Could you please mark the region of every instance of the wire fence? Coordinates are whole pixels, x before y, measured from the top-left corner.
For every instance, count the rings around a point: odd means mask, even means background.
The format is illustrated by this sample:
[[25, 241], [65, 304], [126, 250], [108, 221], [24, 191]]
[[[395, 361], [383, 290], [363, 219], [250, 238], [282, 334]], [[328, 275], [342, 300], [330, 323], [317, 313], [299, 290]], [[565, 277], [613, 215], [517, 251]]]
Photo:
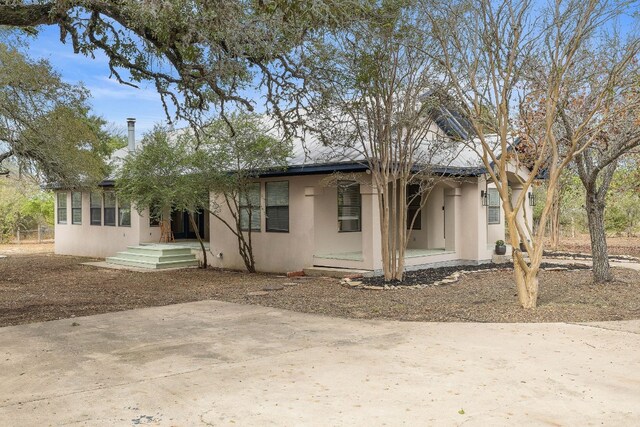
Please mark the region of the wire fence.
[[18, 229], [15, 234], [8, 239], [6, 235], [4, 239], [0, 239], [5, 241], [2, 243], [35, 243], [33, 242], [41, 243], [46, 241], [50, 241], [54, 239], [54, 229], [46, 226], [42, 226], [37, 229], [31, 230], [24, 230]]

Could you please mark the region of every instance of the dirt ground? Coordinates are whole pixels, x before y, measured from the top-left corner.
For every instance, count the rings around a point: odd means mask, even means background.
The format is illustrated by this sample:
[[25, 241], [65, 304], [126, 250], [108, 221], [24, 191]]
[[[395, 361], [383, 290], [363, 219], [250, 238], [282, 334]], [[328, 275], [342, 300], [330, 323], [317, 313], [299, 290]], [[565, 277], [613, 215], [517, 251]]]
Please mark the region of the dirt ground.
[[[593, 285], [589, 271], [546, 271], [541, 273], [539, 307], [532, 311], [524, 311], [518, 304], [511, 272], [506, 270], [468, 274], [454, 284], [418, 289], [388, 290], [384, 291], [351, 289], [341, 286], [338, 280], [323, 278], [305, 278], [289, 279], [284, 277], [228, 271], [191, 269], [143, 273], [86, 266], [79, 264], [93, 259], [54, 255], [50, 253], [22, 254], [2, 246], [0, 252], [8, 256], [0, 260], [0, 326], [4, 326], [88, 315], [130, 309], [212, 299], [244, 304], [255, 304], [297, 311], [344, 317], [417, 321], [532, 322], [572, 322], [631, 319], [640, 318], [640, 272], [624, 269], [615, 269], [616, 282], [605, 285]], [[284, 289], [253, 296], [248, 294], [272, 285], [283, 285]]]
[[[609, 254], [616, 255], [627, 255], [640, 258], [640, 237], [608, 237], [607, 242], [609, 250]], [[568, 237], [563, 237], [559, 245], [558, 250], [563, 251], [590, 254], [591, 252], [591, 247], [589, 235], [579, 235], [574, 238]], [[548, 244], [545, 248], [545, 250], [551, 250], [552, 248]]]

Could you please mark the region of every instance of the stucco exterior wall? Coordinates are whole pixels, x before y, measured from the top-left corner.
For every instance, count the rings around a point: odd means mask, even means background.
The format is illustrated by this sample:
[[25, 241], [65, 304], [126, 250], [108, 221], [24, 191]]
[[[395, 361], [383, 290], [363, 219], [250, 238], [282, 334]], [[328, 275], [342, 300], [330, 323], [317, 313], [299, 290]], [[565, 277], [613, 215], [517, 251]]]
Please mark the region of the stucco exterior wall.
[[[337, 206], [337, 187], [324, 185], [326, 174], [263, 179], [259, 180], [261, 187], [261, 231], [252, 233], [252, 237], [256, 266], [259, 271], [274, 272], [296, 271], [313, 265], [373, 270], [381, 269], [379, 213], [376, 190], [368, 184], [361, 184], [362, 208], [362, 232], [338, 233]], [[482, 206], [481, 191], [486, 190], [484, 178], [468, 178], [462, 181], [448, 180], [437, 185], [430, 194], [422, 213], [422, 229], [413, 231], [408, 249], [446, 249], [448, 253], [406, 258], [406, 265], [411, 266], [462, 260], [473, 262], [482, 262], [491, 259], [491, 246], [488, 242], [489, 227], [487, 223], [486, 207]], [[265, 232], [265, 182], [284, 180], [289, 181], [289, 233]], [[211, 257], [210, 264], [216, 267], [244, 270], [244, 263], [238, 253], [236, 237], [216, 218], [212, 217], [210, 231], [211, 251], [217, 256]], [[359, 259], [327, 256], [341, 253], [359, 253]], [[231, 214], [223, 208], [220, 213], [227, 221], [231, 220]], [[369, 175], [363, 174], [359, 178], [363, 183], [370, 179]], [[504, 225], [500, 231], [504, 237]]]
[[439, 183], [431, 192], [428, 197], [423, 218], [423, 228], [425, 228], [427, 239], [427, 248], [445, 248], [445, 236], [444, 232], [445, 222], [445, 213], [443, 209], [444, 205], [444, 187]]
[[314, 255], [324, 255], [339, 252], [351, 252], [362, 251], [362, 231], [356, 232], [338, 232], [338, 204], [337, 187], [333, 186], [329, 187], [316, 186], [313, 198], [314, 204], [314, 236], [315, 246]]
[[[261, 189], [261, 230], [251, 232], [253, 249], [255, 255], [256, 267], [259, 271], [270, 272], [281, 272], [297, 270], [312, 264], [315, 235], [314, 230], [314, 219], [313, 196], [314, 190], [320, 179], [318, 176], [304, 176], [300, 177], [283, 177], [264, 179], [259, 180]], [[242, 258], [238, 253], [236, 236], [217, 218], [213, 217], [210, 220], [210, 249], [216, 256], [212, 257], [210, 262], [211, 266], [241, 270], [245, 268]], [[267, 232], [265, 214], [265, 183], [274, 181], [289, 181], [289, 232]], [[231, 213], [223, 208], [219, 213], [224, 219], [233, 224]], [[211, 198], [215, 203], [221, 204], [221, 196], [212, 193]]]
[[[146, 242], [157, 242], [160, 238], [160, 227], [149, 227], [148, 213], [144, 211], [141, 216], [132, 206], [131, 219], [131, 226], [118, 226], [90, 225], [90, 192], [82, 192], [82, 224], [72, 224], [71, 203], [71, 192], [67, 190], [67, 224], [58, 224], [58, 200], [56, 195], [55, 202], [56, 206], [55, 213], [55, 241], [54, 248], [56, 254], [94, 257], [103, 258], [113, 255], [120, 251], [126, 250], [127, 246], [136, 245]], [[104, 212], [102, 212], [102, 221], [104, 221]]]

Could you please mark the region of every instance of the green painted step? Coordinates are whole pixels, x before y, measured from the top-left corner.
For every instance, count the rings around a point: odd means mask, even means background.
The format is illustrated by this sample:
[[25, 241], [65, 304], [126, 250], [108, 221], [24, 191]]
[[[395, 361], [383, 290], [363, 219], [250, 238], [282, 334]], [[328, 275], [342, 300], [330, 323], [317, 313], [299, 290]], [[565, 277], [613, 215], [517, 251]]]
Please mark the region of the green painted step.
[[171, 245], [145, 245], [128, 247], [127, 251], [123, 252], [118, 252], [115, 256], [106, 258], [105, 261], [111, 264], [143, 268], [151, 269], [180, 268], [198, 266], [199, 262], [193, 254], [191, 248]]
[[126, 252], [130, 253], [147, 254], [175, 255], [188, 255], [192, 253], [190, 247], [182, 246], [156, 244], [152, 245], [129, 246]]
[[118, 252], [113, 258], [122, 258], [132, 260], [137, 260], [145, 262], [154, 262], [177, 261], [186, 261], [193, 260], [195, 256], [191, 253], [185, 254], [169, 254], [171, 255], [155, 254], [150, 253], [148, 254], [130, 252]]

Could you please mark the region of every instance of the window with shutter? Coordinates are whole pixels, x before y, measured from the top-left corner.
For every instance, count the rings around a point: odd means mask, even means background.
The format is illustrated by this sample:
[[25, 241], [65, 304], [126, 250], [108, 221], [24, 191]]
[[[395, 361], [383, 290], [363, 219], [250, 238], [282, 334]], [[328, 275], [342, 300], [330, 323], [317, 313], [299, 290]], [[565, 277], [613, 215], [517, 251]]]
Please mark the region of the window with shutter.
[[266, 232], [289, 232], [289, 185], [288, 181], [277, 181], [275, 182], [268, 182], [265, 184], [266, 214]]
[[249, 223], [251, 227], [251, 231], [261, 231], [261, 204], [260, 183], [251, 183], [246, 190], [246, 194], [241, 194], [239, 206], [240, 212], [240, 222], [242, 231], [249, 231]]
[[488, 224], [500, 224], [500, 197], [497, 189], [493, 188], [487, 190], [488, 205], [488, 209], [487, 216]]
[[338, 181], [338, 226], [339, 232], [357, 232], [361, 231], [361, 201], [360, 186], [357, 182], [351, 181]]

